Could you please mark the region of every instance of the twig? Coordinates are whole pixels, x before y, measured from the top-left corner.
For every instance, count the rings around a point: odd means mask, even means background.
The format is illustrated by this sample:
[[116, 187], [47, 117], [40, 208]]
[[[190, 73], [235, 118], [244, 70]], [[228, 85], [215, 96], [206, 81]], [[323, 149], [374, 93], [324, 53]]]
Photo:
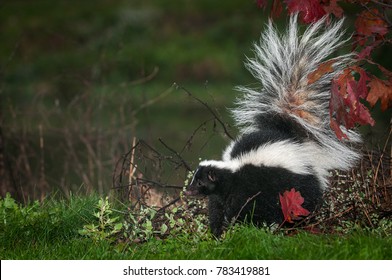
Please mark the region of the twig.
[[391, 127], [387, 138], [384, 145], [381, 155], [378, 162], [374, 177], [374, 181], [373, 183], [375, 186], [379, 170], [382, 163], [382, 160], [387, 148], [388, 143], [392, 133], [392, 127]]
[[[129, 153], [130, 155], [135, 148], [141, 143], [139, 142], [137, 142], [131, 149], [118, 160], [117, 161], [115, 165], [113, 174], [112, 179], [112, 184], [115, 189], [116, 183], [116, 171], [121, 163], [122, 168], [123, 170], [125, 165], [126, 167], [126, 163]], [[123, 172], [120, 172], [119, 177], [119, 183], [123, 182], [122, 181], [122, 178]]]
[[178, 157], [181, 162], [188, 171], [192, 171], [192, 169], [186, 162], [179, 153], [170, 147], [165, 143], [164, 142], [160, 137], [159, 139], [158, 139], [161, 144], [175, 155], [177, 156], [175, 157]]
[[166, 205], [160, 208], [157, 212], [164, 212], [166, 208], [167, 208], [174, 204], [180, 200], [180, 197], [178, 197], [174, 199]]
[[390, 4], [385, 3], [375, 0], [371, 0], [371, 2], [373, 2], [375, 4], [386, 7], [387, 8], [391, 8], [392, 10], [392, 5]]
[[[134, 163], [135, 149], [132, 149], [130, 162], [129, 167], [129, 178], [128, 180], [129, 184], [128, 193], [128, 197], [129, 201], [131, 201], [131, 197], [132, 181], [136, 169], [136, 165]], [[133, 137], [132, 147], [135, 147], [136, 141], [136, 137]]]
[[140, 105], [137, 109], [133, 111], [131, 116], [132, 118], [136, 116], [139, 112], [146, 108], [150, 106], [167, 96], [168, 94], [172, 92], [173, 88], [173, 86], [172, 86], [166, 90], [158, 95], [157, 97], [150, 99], [144, 103]]
[[193, 132], [191, 136], [190, 136], [181, 150], [180, 154], [182, 154], [187, 147], [191, 145], [193, 139], [198, 131], [207, 124], [208, 121], [205, 121], [197, 127]]
[[129, 83], [128, 85], [133, 86], [137, 85], [142, 84], [151, 80], [158, 74], [159, 70], [159, 69], [156, 65], [153, 70], [152, 73], [147, 76], [137, 80], [135, 80]]
[[179, 189], [183, 189], [183, 186], [175, 185], [165, 185], [153, 180], [149, 179], [139, 178], [135, 178], [134, 184], [130, 185], [131, 184], [122, 185], [118, 184], [117, 186], [112, 187], [112, 189], [117, 189], [125, 187], [131, 187], [132, 185], [145, 184], [150, 184], [160, 188], [166, 188]]
[[205, 107], [207, 108], [207, 109], [221, 125], [227, 137], [228, 137], [232, 140], [234, 139], [229, 132], [226, 126], [223, 121], [219, 118], [215, 111], [205, 102], [198, 98], [193, 95], [192, 93], [182, 86], [179, 86], [180, 90], [181, 89], [189, 95], [189, 96], [197, 101]]
[[248, 198], [246, 202], [243, 205], [237, 215], [234, 220], [234, 222], [237, 221], [237, 220], [239, 217], [242, 211], [248, 203], [254, 199], [256, 197], [261, 194], [261, 191], [259, 191], [259, 192], [252, 196], [253, 197]]

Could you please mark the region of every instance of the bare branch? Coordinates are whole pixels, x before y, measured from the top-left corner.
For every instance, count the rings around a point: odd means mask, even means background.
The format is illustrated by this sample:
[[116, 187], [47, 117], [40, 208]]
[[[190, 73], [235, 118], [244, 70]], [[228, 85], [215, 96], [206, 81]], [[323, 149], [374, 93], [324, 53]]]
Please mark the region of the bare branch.
[[229, 132], [226, 126], [223, 121], [219, 118], [215, 111], [205, 102], [198, 98], [193, 95], [192, 93], [182, 86], [179, 86], [180, 90], [181, 89], [189, 95], [189, 96], [197, 101], [205, 107], [207, 108], [207, 109], [221, 125], [227, 137], [228, 137], [232, 140], [234, 139]]
[[179, 153], [170, 147], [165, 143], [164, 142], [161, 138], [159, 138], [159, 142], [166, 148], [179, 158], [181, 162], [188, 171], [192, 171], [192, 169], [182, 157]]

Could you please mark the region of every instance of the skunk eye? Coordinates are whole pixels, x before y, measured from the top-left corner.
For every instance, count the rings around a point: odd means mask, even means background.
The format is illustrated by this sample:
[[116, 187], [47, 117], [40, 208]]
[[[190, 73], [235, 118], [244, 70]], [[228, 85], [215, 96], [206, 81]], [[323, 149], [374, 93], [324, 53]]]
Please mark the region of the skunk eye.
[[207, 178], [208, 176], [208, 178], [211, 182], [215, 182], [216, 180], [215, 172], [211, 170], [208, 172]]

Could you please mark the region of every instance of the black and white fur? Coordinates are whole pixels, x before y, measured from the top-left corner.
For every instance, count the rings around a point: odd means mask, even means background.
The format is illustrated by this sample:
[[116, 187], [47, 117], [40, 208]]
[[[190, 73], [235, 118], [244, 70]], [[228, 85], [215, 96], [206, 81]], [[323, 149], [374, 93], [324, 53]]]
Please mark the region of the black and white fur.
[[327, 189], [329, 171], [335, 169], [346, 170], [353, 166], [359, 156], [356, 150], [351, 148], [352, 143], [360, 142], [360, 137], [356, 132], [343, 129], [351, 141], [339, 141], [330, 127], [329, 103], [332, 79], [349, 65], [353, 63], [353, 54], [333, 58], [333, 71], [324, 74], [318, 79], [309, 83], [308, 78], [335, 50], [346, 42], [342, 37], [342, 20], [328, 25], [325, 18], [308, 27], [302, 35], [298, 34], [297, 15], [291, 17], [287, 33], [281, 36], [271, 22], [261, 37], [259, 44], [255, 44], [255, 59], [247, 59], [246, 66], [262, 86], [257, 89], [237, 87], [243, 94], [237, 101], [237, 107], [231, 111], [242, 133], [226, 149], [221, 160], [209, 160], [200, 162], [186, 193], [190, 195], [209, 195], [209, 217], [212, 233], [217, 236], [221, 235], [225, 226], [234, 219], [241, 221], [250, 220], [257, 224], [264, 223], [283, 223], [283, 218], [278, 195], [292, 188], [300, 192], [304, 199], [303, 208], [313, 212], [321, 200], [323, 190]]

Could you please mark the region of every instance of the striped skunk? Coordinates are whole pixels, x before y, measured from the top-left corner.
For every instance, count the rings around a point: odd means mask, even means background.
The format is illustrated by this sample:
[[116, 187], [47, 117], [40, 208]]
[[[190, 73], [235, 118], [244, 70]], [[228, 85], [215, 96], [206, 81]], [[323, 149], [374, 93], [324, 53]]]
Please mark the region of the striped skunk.
[[[227, 225], [234, 220], [239, 221], [251, 221], [255, 224], [281, 224], [284, 220], [279, 201], [279, 194], [292, 188], [300, 192], [304, 200], [303, 208], [313, 212], [322, 200], [323, 191], [327, 188], [329, 171], [334, 169], [347, 170], [354, 165], [360, 154], [351, 145], [361, 141], [358, 133], [341, 128], [351, 140], [339, 141], [329, 125], [330, 116], [329, 107], [332, 79], [354, 61], [354, 55], [350, 54], [329, 58], [336, 49], [344, 44], [342, 28], [343, 20], [329, 24], [325, 18], [308, 27], [303, 34], [299, 35], [297, 20], [297, 15], [292, 15], [287, 32], [282, 37], [270, 21], [259, 43], [254, 45], [255, 59], [247, 59], [246, 67], [261, 84], [261, 88], [236, 87], [243, 94], [237, 101], [236, 108], [231, 110], [235, 121], [240, 130], [240, 135], [228, 145], [221, 160], [207, 160], [201, 162], [185, 192], [186, 195], [207, 195], [209, 199], [208, 206], [210, 229], [215, 236], [220, 236]], [[330, 62], [333, 68], [330, 72], [324, 73], [315, 81], [309, 82], [308, 76], [317, 70], [326, 61]]]

